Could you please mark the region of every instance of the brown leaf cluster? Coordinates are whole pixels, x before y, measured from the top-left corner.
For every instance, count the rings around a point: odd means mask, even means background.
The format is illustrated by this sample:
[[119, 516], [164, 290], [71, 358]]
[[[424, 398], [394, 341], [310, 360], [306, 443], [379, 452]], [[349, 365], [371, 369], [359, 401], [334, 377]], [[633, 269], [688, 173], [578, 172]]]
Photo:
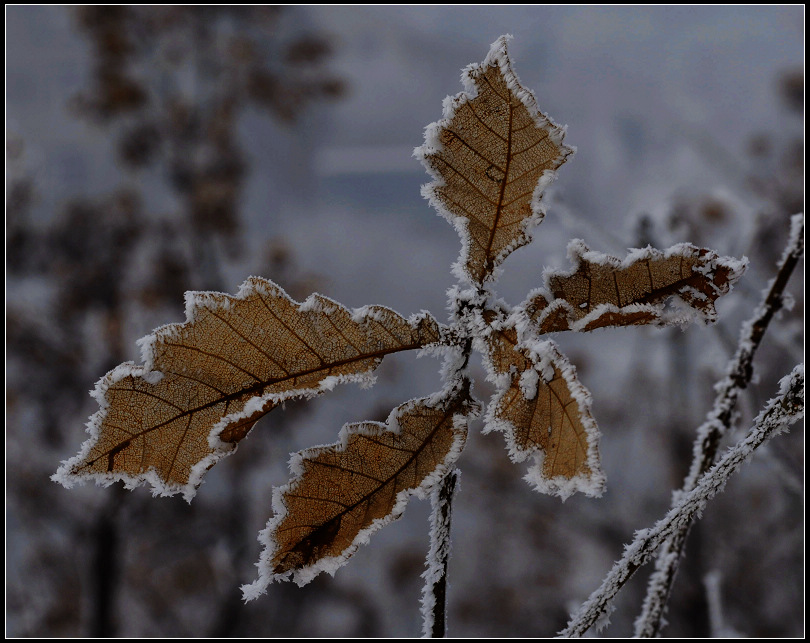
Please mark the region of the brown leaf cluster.
[[435, 180], [424, 191], [435, 207], [459, 229], [463, 242], [457, 274], [463, 285], [452, 291], [452, 327], [443, 329], [427, 312], [408, 320], [387, 308], [372, 306], [353, 312], [318, 294], [298, 304], [271, 281], [251, 277], [236, 297], [215, 293], [191, 293], [186, 323], [162, 327], [143, 341], [144, 365], [123, 364], [103, 378], [95, 392], [101, 408], [88, 425], [92, 435], [77, 457], [65, 463], [54, 478], [69, 486], [88, 477], [104, 483], [122, 479], [130, 486], [150, 481], [159, 493], [183, 492], [190, 499], [206, 470], [236, 447], [260, 417], [287, 399], [313, 396], [342, 382], [365, 380], [387, 354], [437, 345], [448, 349], [443, 393], [405, 403], [392, 412], [386, 424], [367, 422], [345, 426], [338, 443], [301, 452], [293, 461], [294, 480], [274, 494], [275, 516], [260, 537], [264, 545], [258, 581], [244, 589], [246, 598], [258, 597], [272, 580], [293, 575], [302, 585], [321, 571], [335, 571], [375, 531], [400, 515], [410, 494], [423, 495], [449, 470], [465, 443], [467, 420], [478, 412], [465, 372], [473, 347], [481, 351], [496, 390], [487, 410], [485, 431], [503, 431], [513, 461], [534, 460], [526, 479], [538, 490], [566, 497], [576, 491], [599, 496], [604, 484], [597, 451], [598, 431], [590, 410], [591, 396], [578, 380], [574, 368], [553, 342], [540, 339], [544, 333], [679, 321], [664, 310], [666, 300], [675, 297], [708, 322], [715, 320], [715, 299], [729, 291], [745, 264], [684, 243], [663, 252], [649, 248], [633, 251], [623, 260], [591, 251], [579, 240], [568, 247], [575, 267], [569, 272], [547, 272], [544, 285], [513, 310], [496, 300], [485, 284], [494, 280], [496, 268], [511, 251], [529, 242], [529, 228], [542, 220], [541, 190], [573, 150], [562, 143], [563, 131], [540, 113], [530, 92], [520, 86], [506, 52], [506, 37], [496, 41], [483, 63], [465, 69], [466, 92], [449, 101], [444, 119], [427, 128], [425, 145], [416, 151]]

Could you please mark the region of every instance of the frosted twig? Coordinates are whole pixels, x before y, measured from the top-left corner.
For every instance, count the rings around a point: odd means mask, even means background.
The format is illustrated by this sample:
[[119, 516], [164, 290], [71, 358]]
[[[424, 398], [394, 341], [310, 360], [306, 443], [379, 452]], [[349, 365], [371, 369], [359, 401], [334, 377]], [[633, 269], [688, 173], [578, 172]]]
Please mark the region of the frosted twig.
[[[803, 214], [796, 214], [791, 219], [790, 237], [779, 263], [779, 269], [751, 319], [743, 324], [737, 350], [727, 367], [726, 377], [716, 385], [717, 393], [714, 404], [705, 421], [698, 429], [693, 448], [693, 456], [691, 468], [684, 481], [682, 489], [673, 495], [673, 505], [677, 503], [682, 495], [692, 490], [700, 476], [706, 472], [715, 461], [718, 444], [730, 426], [733, 411], [740, 393], [751, 382], [753, 357], [772, 318], [783, 306], [784, 289], [803, 252]], [[648, 586], [641, 612], [636, 620], [634, 637], [656, 637], [663, 625], [663, 616], [682, 555], [691, 522], [687, 522], [679, 528], [663, 546], [657, 559], [655, 569], [648, 581]]]
[[721, 586], [722, 577], [719, 571], [715, 569], [707, 573], [702, 580], [705, 588], [710, 627], [711, 638], [738, 638], [743, 636], [732, 627], [726, 624], [723, 614]]
[[434, 490], [431, 497], [432, 511], [430, 519], [431, 525], [431, 542], [426, 561], [426, 569], [422, 576], [425, 580], [422, 596], [423, 637], [440, 638], [445, 637], [446, 617], [446, 582], [450, 545], [450, 535], [452, 500], [459, 476], [459, 469], [454, 469], [447, 474]]
[[624, 584], [638, 568], [648, 562], [655, 552], [669, 537], [703, 510], [710, 499], [721, 491], [732, 474], [751, 456], [755, 449], [799, 419], [804, 416], [804, 364], [798, 364], [791, 373], [780, 381], [779, 397], [770, 400], [755, 420], [748, 434], [733, 447], [707, 472], [700, 477], [692, 490], [682, 495], [679, 502], [652, 528], [638, 531], [633, 542], [626, 546], [623, 556], [616, 562], [599, 587], [571, 618], [566, 628], [558, 634], [564, 637], [582, 636], [604, 614], [608, 612], [612, 600]]

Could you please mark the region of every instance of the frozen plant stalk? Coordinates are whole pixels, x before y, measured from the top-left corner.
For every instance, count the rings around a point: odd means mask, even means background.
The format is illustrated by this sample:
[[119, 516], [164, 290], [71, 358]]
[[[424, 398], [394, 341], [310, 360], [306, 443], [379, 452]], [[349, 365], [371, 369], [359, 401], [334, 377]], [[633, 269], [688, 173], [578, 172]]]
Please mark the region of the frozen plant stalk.
[[446, 629], [446, 609], [447, 570], [450, 551], [450, 543], [452, 500], [458, 483], [459, 473], [457, 469], [448, 473], [439, 485], [434, 488], [431, 498], [432, 506], [430, 536], [431, 540], [426, 562], [426, 569], [422, 576], [425, 581], [422, 598], [423, 636], [434, 638], [444, 638]]

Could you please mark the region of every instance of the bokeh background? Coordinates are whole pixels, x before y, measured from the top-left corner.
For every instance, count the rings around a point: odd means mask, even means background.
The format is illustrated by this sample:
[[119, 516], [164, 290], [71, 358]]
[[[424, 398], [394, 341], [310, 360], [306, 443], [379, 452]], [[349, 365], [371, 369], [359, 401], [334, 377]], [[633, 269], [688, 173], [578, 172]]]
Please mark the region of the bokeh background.
[[[344, 422], [384, 418], [399, 402], [439, 390], [438, 361], [407, 355], [387, 358], [372, 390], [350, 386], [267, 415], [235, 454], [212, 469], [192, 504], [117, 487], [64, 489], [48, 480], [60, 461], [74, 455], [85, 438], [84, 423], [97, 406], [86, 393], [106, 371], [124, 360], [141, 360], [135, 341], [161, 324], [182, 321], [185, 289], [234, 291], [252, 273], [273, 279], [299, 300], [316, 290], [351, 307], [384, 304], [406, 315], [426, 309], [443, 319], [457, 234], [419, 195], [427, 176], [412, 154], [428, 124], [440, 118], [442, 98], [460, 92], [459, 69], [483, 58], [499, 34], [514, 33], [510, 51], [520, 79], [579, 149], [548, 193], [548, 213], [533, 242], [506, 260], [498, 292], [513, 305], [540, 283], [544, 267], [567, 268], [567, 240], [582, 237], [592, 248], [620, 255], [630, 247], [688, 241], [752, 261], [746, 277], [719, 305], [720, 322], [711, 328], [611, 330], [557, 339], [593, 395], [609, 491], [599, 500], [575, 497], [564, 502], [532, 492], [522, 478], [525, 466], [510, 464], [500, 434], [482, 436], [476, 421], [459, 464], [463, 474], [455, 505], [449, 596], [450, 636], [551, 636], [597, 585], [634, 533], [661, 518], [689, 465], [692, 437], [711, 404], [712, 390], [781, 254], [790, 215], [804, 208], [804, 7], [143, 7], [83, 8], [6, 6], [6, 634], [10, 636], [418, 636], [422, 564], [428, 545], [428, 502], [412, 501], [403, 519], [378, 533], [335, 577], [320, 577], [304, 588], [282, 583], [251, 604], [242, 604], [238, 585], [253, 580], [260, 547], [255, 537], [270, 516], [271, 489], [287, 481], [289, 453], [335, 440]], [[694, 527], [672, 599], [665, 636], [803, 636], [803, 430], [796, 428], [756, 455]], [[789, 286], [796, 304], [773, 324], [756, 361], [756, 381], [741, 399], [737, 430], [743, 430], [803, 353], [803, 280], [797, 273]], [[642, 570], [620, 595], [607, 635], [630, 635], [649, 570]], [[479, 399], [491, 394], [479, 362], [473, 363]]]

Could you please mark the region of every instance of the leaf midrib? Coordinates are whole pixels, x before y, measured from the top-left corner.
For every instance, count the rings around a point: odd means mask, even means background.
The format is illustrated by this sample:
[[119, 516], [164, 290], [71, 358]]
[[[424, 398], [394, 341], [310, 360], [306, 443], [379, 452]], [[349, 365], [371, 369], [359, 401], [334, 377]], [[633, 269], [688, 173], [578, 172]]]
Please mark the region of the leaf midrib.
[[[460, 402], [456, 400], [446, 411], [439, 421], [415, 450], [411, 451], [410, 455], [396, 471], [382, 480], [378, 480], [372, 476], [365, 476], [374, 480], [378, 484], [375, 488], [351, 505], [338, 504], [344, 508], [333, 516], [319, 525], [295, 525], [282, 529], [277, 529], [279, 533], [304, 527], [313, 528], [305, 536], [296, 540], [294, 546], [281, 553], [288, 553], [307, 538], [311, 538], [313, 534], [339, 517], [347, 516], [358, 507], [372, 498], [393, 481], [397, 479], [400, 474], [413, 464], [432, 441], [436, 434], [455, 413]], [[361, 472], [354, 472], [332, 463], [317, 462], [314, 458], [311, 462], [319, 465], [337, 468], [344, 471], [366, 475]], [[364, 437], [387, 449], [396, 448], [389, 445], [384, 445], [371, 439], [376, 436], [365, 436]], [[296, 496], [319, 501], [335, 502], [333, 499], [324, 499], [305, 496]], [[368, 525], [359, 527], [358, 533]], [[353, 542], [357, 534], [352, 537]], [[348, 447], [344, 452], [348, 451]]]
[[[375, 352], [318, 366], [318, 367], [273, 379], [259, 381], [250, 386], [228, 394], [224, 394], [213, 400], [192, 409], [188, 409], [156, 425], [135, 433], [128, 435], [127, 440], [120, 442], [84, 465], [78, 470], [90, 468], [100, 459], [108, 455], [126, 441], [130, 441], [162, 428], [182, 418], [190, 416], [222, 403], [228, 404], [245, 396], [257, 396], [264, 389], [284, 381], [306, 376], [321, 371], [333, 369], [351, 363], [368, 359], [377, 359], [393, 353], [416, 348], [422, 345], [420, 341], [414, 343]], [[131, 388], [130, 391], [155, 397], [165, 404], [177, 406], [171, 402], [148, 391]], [[189, 377], [181, 373], [168, 373], [173, 376], [183, 377]], [[353, 374], [360, 374], [374, 369], [369, 369]], [[294, 396], [296, 389], [292, 389], [290, 398]]]
[[506, 161], [504, 171], [504, 175], [501, 181], [500, 191], [492, 224], [486, 249], [486, 255], [487, 262], [482, 268], [482, 274], [480, 276], [481, 283], [491, 269], [490, 264], [494, 265], [495, 257], [491, 257], [496, 232], [502, 214], [504, 197], [509, 175], [510, 165], [512, 158], [512, 137], [513, 109], [511, 94], [507, 103], [509, 113], [506, 146]]

